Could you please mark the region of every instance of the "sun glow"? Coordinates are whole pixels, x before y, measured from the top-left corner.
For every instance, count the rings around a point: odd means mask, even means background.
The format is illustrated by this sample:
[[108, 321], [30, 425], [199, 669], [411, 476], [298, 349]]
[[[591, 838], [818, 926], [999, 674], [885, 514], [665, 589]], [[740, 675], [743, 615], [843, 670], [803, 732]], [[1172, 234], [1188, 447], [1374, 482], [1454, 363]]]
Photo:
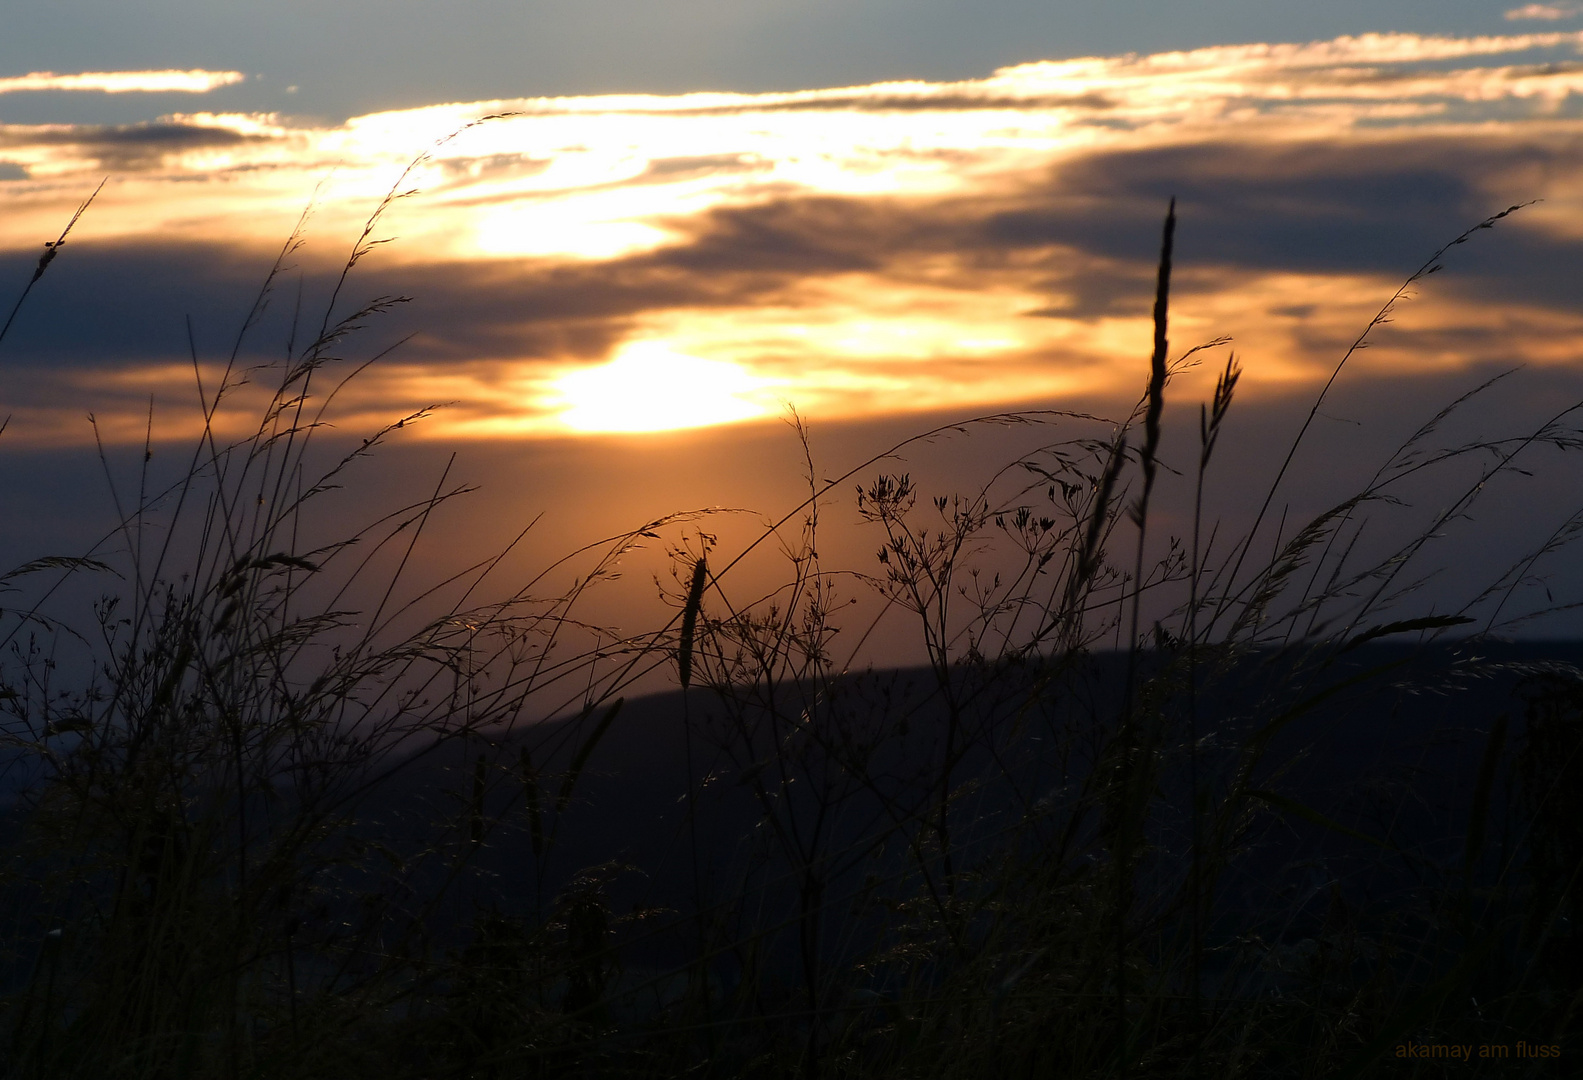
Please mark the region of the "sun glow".
[[633, 433], [683, 429], [748, 420], [771, 414], [770, 404], [760, 400], [771, 381], [756, 377], [734, 364], [675, 353], [661, 342], [640, 342], [628, 346], [614, 359], [595, 368], [574, 371], [558, 379], [554, 385], [564, 407], [558, 418], [566, 427], [579, 432]]

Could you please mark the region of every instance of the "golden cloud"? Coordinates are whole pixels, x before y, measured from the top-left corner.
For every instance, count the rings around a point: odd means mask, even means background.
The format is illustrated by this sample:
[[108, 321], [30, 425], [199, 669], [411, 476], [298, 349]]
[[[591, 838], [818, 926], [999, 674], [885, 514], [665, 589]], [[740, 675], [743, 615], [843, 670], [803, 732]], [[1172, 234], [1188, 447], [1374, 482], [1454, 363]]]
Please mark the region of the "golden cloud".
[[193, 69], [104, 72], [88, 72], [73, 74], [61, 74], [45, 71], [10, 77], [0, 77], [0, 93], [51, 91], [95, 91], [109, 93], [148, 92], [170, 92], [203, 93], [244, 81], [245, 77], [241, 72]]
[[[18, 410], [9, 437], [27, 437], [30, 409], [58, 437], [61, 401], [77, 401], [105, 368], [171, 374], [184, 342], [165, 343], [157, 316], [245, 311], [249, 289], [311, 201], [306, 244], [287, 261], [304, 274], [304, 312], [377, 207], [375, 240], [400, 239], [361, 260], [343, 303], [383, 293], [416, 296], [410, 315], [373, 322], [372, 333], [416, 333], [392, 365], [341, 398], [361, 417], [449, 400], [435, 433], [486, 435], [649, 429], [753, 420], [790, 403], [817, 417], [861, 417], [927, 409], [1058, 401], [1078, 394], [1126, 392], [1145, 353], [1154, 239], [1167, 196], [1179, 197], [1181, 273], [1173, 323], [1181, 347], [1229, 333], [1247, 357], [1251, 391], [1315, 380], [1420, 256], [1483, 215], [1527, 198], [1547, 200], [1503, 227], [1505, 254], [1434, 281], [1411, 316], [1384, 333], [1369, 361], [1381, 372], [1513, 361], [1566, 365], [1582, 321], [1566, 288], [1583, 236], [1583, 33], [1460, 37], [1389, 34], [1021, 64], [973, 81], [892, 83], [769, 94], [615, 95], [432, 105], [317, 125], [275, 115], [190, 113], [139, 126], [0, 126], [1, 243], [23, 279], [38, 249], [105, 171], [113, 177], [49, 278], [60, 290], [7, 347], [42, 389]], [[73, 273], [96, 307], [69, 309]], [[258, 330], [258, 357], [281, 351]]]

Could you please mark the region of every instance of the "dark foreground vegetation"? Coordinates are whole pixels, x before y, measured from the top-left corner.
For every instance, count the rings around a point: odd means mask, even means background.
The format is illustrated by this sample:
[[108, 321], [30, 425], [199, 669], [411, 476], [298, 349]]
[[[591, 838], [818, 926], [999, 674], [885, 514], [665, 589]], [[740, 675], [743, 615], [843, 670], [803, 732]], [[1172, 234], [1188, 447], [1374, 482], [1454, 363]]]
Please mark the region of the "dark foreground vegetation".
[[[732, 591], [732, 564], [694, 514], [646, 523], [598, 548], [567, 590], [495, 581], [492, 561], [413, 592], [407, 554], [451, 491], [439, 489], [362, 528], [328, 536], [344, 465], [377, 450], [390, 428], [322, 467], [312, 449], [356, 329], [392, 301], [342, 305], [384, 206], [359, 241], [317, 327], [281, 366], [242, 370], [240, 336], [223, 382], [202, 388], [209, 427], [174, 487], [143, 482], [112, 537], [88, 554], [37, 561], [6, 575], [0, 701], [10, 788], [0, 869], [0, 1073], [13, 1078], [1000, 1077], [1573, 1076], [1582, 1057], [1583, 648], [1503, 645], [1493, 637], [1579, 523], [1563, 514], [1547, 541], [1490, 570], [1460, 611], [1410, 609], [1440, 532], [1517, 469], [1549, 468], [1580, 443], [1572, 404], [1524, 431], [1446, 441], [1482, 387], [1435, 414], [1346, 500], [1295, 528], [1277, 513], [1303, 425], [1249, 528], [1228, 540], [1203, 499], [1240, 370], [1226, 361], [1186, 462], [1161, 460], [1165, 391], [1197, 351], [1173, 357], [1166, 336], [1174, 216], [1166, 224], [1147, 384], [1134, 414], [1118, 423], [1038, 411], [968, 423], [1049, 429], [1059, 438], [1008, 463], [976, 492], [918, 504], [919, 481], [865, 464], [810, 494], [764, 541], [785, 547], [786, 586], [757, 600]], [[674, 544], [673, 619], [642, 635], [585, 625], [578, 602], [641, 537]], [[834, 638], [855, 589], [883, 599], [889, 633], [909, 624], [926, 662], [911, 671], [850, 672]], [[828, 501], [857, 487], [856, 515], [877, 539], [874, 566], [838, 575], [816, 553]], [[276, 387], [251, 437], [226, 443], [216, 424], [244, 377]], [[1184, 536], [1165, 536], [1150, 507], [1165, 482], [1189, 486], [1194, 513]], [[680, 683], [668, 696], [628, 701], [634, 681], [660, 668]], [[1430, 489], [1428, 518], [1407, 512]]]

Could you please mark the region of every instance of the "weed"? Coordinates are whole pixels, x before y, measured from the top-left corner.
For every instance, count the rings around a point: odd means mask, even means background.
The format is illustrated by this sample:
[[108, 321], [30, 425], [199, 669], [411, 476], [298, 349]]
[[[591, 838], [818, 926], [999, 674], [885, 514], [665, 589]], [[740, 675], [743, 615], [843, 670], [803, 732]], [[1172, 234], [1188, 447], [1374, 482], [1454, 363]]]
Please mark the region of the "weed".
[[[742, 595], [729, 559], [695, 514], [675, 514], [574, 553], [589, 564], [565, 592], [540, 597], [547, 575], [486, 602], [503, 554], [415, 592], [407, 582], [418, 542], [462, 488], [444, 470], [428, 493], [351, 533], [311, 542], [347, 469], [432, 410], [419, 408], [340, 457], [323, 457], [317, 435], [340, 389], [370, 362], [342, 361], [360, 327], [403, 299], [379, 296], [345, 313], [342, 302], [400, 180], [354, 243], [311, 339], [272, 368], [240, 370], [240, 336], [218, 385], [202, 388], [205, 429], [183, 476], [163, 488], [144, 467], [115, 535], [83, 557], [30, 563], [2, 583], [51, 581], [5, 612], [4, 748], [37, 777], [10, 811], [2, 896], [13, 942], [0, 1029], [0, 1070], [17, 1077], [756, 1075], [798, 1077], [1365, 1075], [1404, 1041], [1539, 1038], [1576, 1052], [1578, 844], [1573, 813], [1579, 678], [1572, 669], [1466, 659], [1445, 635], [1482, 615], [1488, 633], [1535, 562], [1575, 536], [1576, 514], [1457, 613], [1403, 613], [1404, 580], [1443, 527], [1540, 449], [1577, 447], [1573, 404], [1531, 430], [1441, 447], [1432, 440], [1495, 379], [1440, 410], [1353, 494], [1290, 531], [1270, 519], [1310, 425], [1347, 361], [1405, 293], [1397, 293], [1338, 364], [1293, 441], [1247, 532], [1228, 545], [1205, 497], [1242, 371], [1229, 357], [1200, 413], [1189, 531], [1159, 540], [1152, 507], [1163, 479], [1167, 392], [1208, 343], [1171, 358], [1168, 332], [1175, 203], [1164, 224], [1146, 389], [1125, 421], [1046, 410], [982, 417], [919, 436], [825, 482], [798, 417], [810, 496], [749, 546], [781, 544], [789, 579], [770, 595]], [[1297, 732], [1392, 691], [1517, 675], [1530, 679], [1521, 738], [1499, 719], [1489, 734], [1460, 843], [1444, 858], [1399, 827], [1407, 798], [1377, 822], [1316, 805], [1287, 783], [1302, 761]], [[628, 879], [666, 871], [661, 858], [611, 862], [576, 846], [612, 747], [636, 738], [634, 681], [676, 664], [688, 880], [655, 905], [616, 903]], [[1060, 435], [994, 472], [979, 490], [925, 500], [912, 473], [876, 471], [924, 439], [1003, 426]], [[580, 601], [642, 537], [673, 543], [670, 623], [627, 636], [580, 622]], [[832, 571], [818, 555], [829, 506], [855, 486], [851, 517], [875, 539], [874, 566]], [[1443, 473], [1460, 485], [1423, 527], [1365, 544], [1408, 484]], [[909, 627], [925, 663], [914, 672], [862, 671], [862, 642]], [[249, 437], [225, 443], [219, 418], [244, 378], [273, 388]], [[843, 652], [847, 600], [877, 597], [879, 617]], [[1268, 861], [1282, 836], [1311, 858], [1305, 885]], [[301, 234], [288, 239], [241, 331], [251, 332]], [[97, 596], [86, 628], [67, 617], [88, 580]], [[1390, 902], [1361, 898], [1349, 880], [1386, 882]], [[1448, 245], [1407, 282], [1436, 272]], [[421, 787], [450, 768], [452, 788]]]

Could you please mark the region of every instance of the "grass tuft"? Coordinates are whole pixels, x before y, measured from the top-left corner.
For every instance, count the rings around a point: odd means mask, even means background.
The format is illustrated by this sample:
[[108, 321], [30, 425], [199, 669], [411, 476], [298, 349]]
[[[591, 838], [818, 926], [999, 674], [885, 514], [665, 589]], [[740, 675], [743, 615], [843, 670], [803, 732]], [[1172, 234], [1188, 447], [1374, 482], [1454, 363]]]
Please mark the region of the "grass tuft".
[[[1434, 254], [1385, 305], [1335, 367], [1264, 492], [1250, 527], [1231, 539], [1208, 494], [1243, 370], [1229, 355], [1199, 416], [1184, 536], [1163, 536], [1152, 501], [1173, 482], [1166, 388], [1212, 341], [1171, 358], [1168, 320], [1177, 210], [1164, 218], [1149, 367], [1136, 408], [1122, 421], [1045, 409], [980, 417], [922, 434], [823, 482], [799, 417], [809, 497], [733, 555], [682, 512], [585, 547], [528, 582], [498, 582], [504, 551], [440, 582], [413, 582], [422, 540], [468, 490], [444, 467], [420, 495], [350, 528], [334, 500], [352, 465], [431, 412], [419, 408], [339, 454], [320, 446], [340, 391], [381, 355], [354, 360], [363, 329], [405, 298], [350, 299], [410, 168], [371, 214], [311, 328], [275, 366], [243, 371], [239, 360], [304, 226], [284, 243], [215, 385], [199, 385], [205, 428], [179, 476], [163, 484], [152, 469], [153, 419], [138, 480], [106, 541], [1, 575], [0, 750], [25, 785], [5, 813], [0, 881], [0, 1075], [19, 1078], [864, 1077], [1431, 1077], [1446, 1063], [1398, 1057], [1405, 1045], [1543, 1046], [1531, 1059], [1457, 1063], [1458, 1076], [1563, 1075], [1580, 1042], [1583, 670], [1494, 641], [1504, 609], [1579, 532], [1580, 510], [1453, 612], [1413, 609], [1413, 581], [1444, 528], [1533, 459], [1583, 446], [1571, 404], [1529, 429], [1438, 441], [1502, 376], [1441, 408], [1347, 497], [1292, 525], [1272, 515], [1312, 421], [1354, 352], [1449, 251], [1518, 208], [1491, 216]], [[1348, 766], [1313, 780], [1328, 739], [1362, 724], [1376, 743], [1454, 692], [1472, 726], [1466, 782]], [[672, 619], [638, 633], [586, 623], [583, 602], [646, 539], [670, 544]], [[974, 490], [919, 499], [928, 478], [883, 470], [931, 439], [1010, 432], [1029, 442]], [[867, 529], [873, 564], [832, 569], [819, 556], [822, 532]], [[221, 437], [239, 385], [268, 378], [273, 392], [240, 441]], [[876, 633], [916, 642], [917, 668], [867, 671], [861, 649]], [[776, 590], [748, 593], [736, 566], [778, 545], [788, 570]], [[636, 687], [674, 662], [679, 696], [639, 700]], [[1414, 483], [1447, 496], [1422, 521], [1407, 514]], [[56, 258], [73, 218], [21, 294]]]

